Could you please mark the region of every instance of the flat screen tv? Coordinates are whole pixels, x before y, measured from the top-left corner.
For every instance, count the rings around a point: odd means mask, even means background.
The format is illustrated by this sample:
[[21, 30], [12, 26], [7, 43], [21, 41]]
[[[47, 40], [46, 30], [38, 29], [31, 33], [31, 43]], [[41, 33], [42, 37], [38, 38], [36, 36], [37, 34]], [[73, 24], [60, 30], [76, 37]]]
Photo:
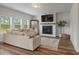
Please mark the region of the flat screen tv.
[[51, 15], [42, 15], [41, 18], [41, 22], [53, 22], [53, 14]]

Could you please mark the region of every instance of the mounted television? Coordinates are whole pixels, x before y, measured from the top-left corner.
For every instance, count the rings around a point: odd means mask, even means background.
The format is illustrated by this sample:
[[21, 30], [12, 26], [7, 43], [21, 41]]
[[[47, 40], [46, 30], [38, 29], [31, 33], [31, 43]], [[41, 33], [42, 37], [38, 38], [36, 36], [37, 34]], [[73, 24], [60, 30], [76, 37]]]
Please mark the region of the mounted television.
[[41, 18], [41, 22], [53, 22], [53, 14], [51, 15], [42, 15]]

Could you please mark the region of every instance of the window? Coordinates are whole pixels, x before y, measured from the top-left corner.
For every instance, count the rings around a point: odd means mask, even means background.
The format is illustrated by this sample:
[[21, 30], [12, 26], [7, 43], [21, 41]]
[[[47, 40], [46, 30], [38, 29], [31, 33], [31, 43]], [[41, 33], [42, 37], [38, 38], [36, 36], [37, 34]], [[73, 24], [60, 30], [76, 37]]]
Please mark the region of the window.
[[15, 19], [14, 23], [15, 29], [23, 29], [27, 28], [27, 20], [23, 19]]
[[27, 20], [23, 19], [22, 21], [24, 22], [22, 22], [23, 28], [27, 28]]
[[4, 16], [0, 16], [0, 32], [5, 31], [10, 29], [10, 17]]
[[17, 30], [22, 29], [23, 29], [27, 28], [27, 20], [23, 19], [14, 19], [10, 17], [6, 16], [0, 16], [0, 32], [6, 32], [8, 30], [15, 29], [19, 29]]
[[20, 19], [15, 19], [14, 24], [14, 25], [16, 29], [20, 29], [21, 25], [20, 24]]

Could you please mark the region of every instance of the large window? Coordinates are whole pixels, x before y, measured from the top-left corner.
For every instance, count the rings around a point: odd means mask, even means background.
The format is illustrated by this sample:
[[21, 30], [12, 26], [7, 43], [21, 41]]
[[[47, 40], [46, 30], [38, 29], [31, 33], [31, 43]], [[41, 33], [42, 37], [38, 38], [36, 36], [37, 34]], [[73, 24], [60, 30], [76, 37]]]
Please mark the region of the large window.
[[4, 32], [11, 29], [23, 29], [27, 28], [27, 20], [25, 19], [13, 19], [12, 17], [4, 16], [0, 16], [0, 32], [3, 32], [4, 30]]
[[23, 22], [23, 28], [27, 28], [27, 20], [23, 19], [22, 22], [23, 20], [22, 24]]
[[20, 29], [21, 25], [20, 24], [20, 19], [15, 19], [14, 22], [14, 26], [16, 29]]
[[23, 29], [27, 28], [27, 20], [23, 19], [15, 19], [14, 24], [15, 29]]
[[10, 17], [4, 16], [0, 16], [0, 31], [5, 31], [10, 29]]

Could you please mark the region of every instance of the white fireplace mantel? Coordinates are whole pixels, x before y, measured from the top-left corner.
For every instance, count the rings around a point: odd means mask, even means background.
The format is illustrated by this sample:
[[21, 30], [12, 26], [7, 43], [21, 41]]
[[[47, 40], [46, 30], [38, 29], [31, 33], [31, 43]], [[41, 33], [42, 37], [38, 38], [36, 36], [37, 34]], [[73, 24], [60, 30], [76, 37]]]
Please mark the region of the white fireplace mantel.
[[[56, 13], [53, 13], [53, 22], [41, 22], [40, 20], [40, 35], [47, 36], [48, 36], [56, 37]], [[43, 26], [52, 26], [52, 32], [54, 33], [50, 34], [43, 34], [42, 32]]]

